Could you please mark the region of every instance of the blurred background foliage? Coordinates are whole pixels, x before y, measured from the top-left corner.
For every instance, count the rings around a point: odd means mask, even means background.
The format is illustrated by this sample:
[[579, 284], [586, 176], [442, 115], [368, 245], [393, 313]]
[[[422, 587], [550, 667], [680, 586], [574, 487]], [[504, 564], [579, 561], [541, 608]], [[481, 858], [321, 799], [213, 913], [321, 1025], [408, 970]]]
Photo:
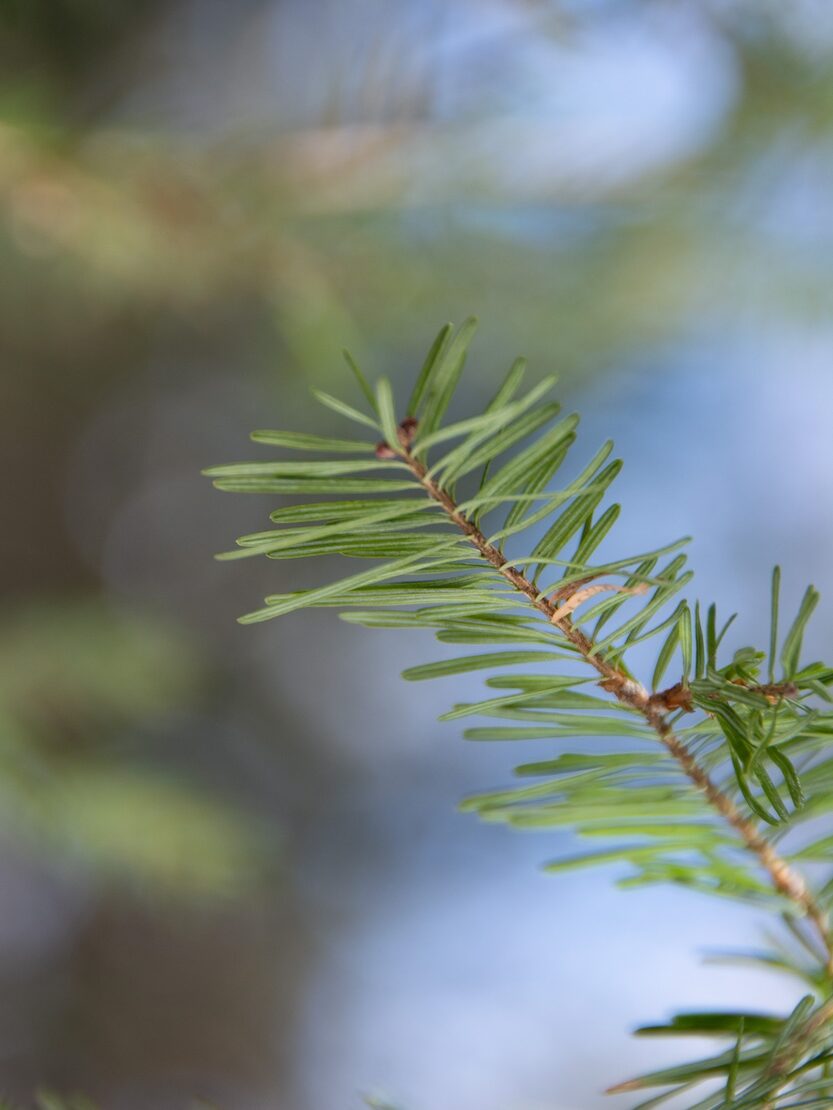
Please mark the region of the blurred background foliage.
[[[389, 722], [415, 708], [397, 693], [369, 694], [366, 641], [317, 620], [257, 638], [232, 622], [258, 595], [259, 583], [211, 563], [232, 535], [258, 527], [269, 507], [222, 502], [197, 476], [201, 466], [245, 454], [249, 427], [309, 424], [307, 384], [336, 388], [341, 346], [404, 383], [440, 322], [477, 312], [486, 324], [472, 389], [482, 391], [518, 351], [542, 374], [553, 369], [586, 407], [635, 388], [647, 408], [673, 377], [672, 411], [684, 406], [715, 335], [743, 345], [771, 336], [828, 337], [833, 274], [833, 13], [825, 0], [352, 0], [147, 0], [0, 0], [0, 401], [3, 604], [0, 620], [0, 795], [3, 799], [0, 937], [0, 1076], [12, 1096], [27, 1098], [38, 1083], [86, 1091], [109, 1108], [181, 1106], [196, 1094], [236, 1107], [316, 1107], [356, 1096], [356, 1084], [410, 1075], [412, 1106], [445, 1107], [444, 1094], [427, 1097], [388, 1044], [378, 1058], [347, 1041], [357, 1074], [310, 1063], [331, 1042], [308, 1036], [329, 990], [326, 954], [345, 941], [366, 960], [382, 959], [361, 922], [378, 920], [379, 897], [394, 904], [420, 865], [412, 834], [433, 844], [411, 807], [422, 796], [434, 818], [472, 785], [472, 762], [435, 792], [443, 771], [419, 745], [430, 714], [407, 724], [401, 752]], [[574, 1090], [586, 1091], [580, 1058], [553, 1063], [544, 1052], [504, 1079], [518, 1106], [576, 1107]], [[435, 1080], [458, 1110], [509, 1106], [493, 1076], [485, 1088], [436, 1062]], [[330, 685], [298, 687], [297, 652], [339, 663]], [[455, 825], [442, 825], [426, 896], [439, 900]], [[403, 1043], [399, 1054], [424, 1076], [431, 1063]], [[366, 697], [378, 718], [344, 711]], [[471, 836], [470, 858], [496, 845]], [[259, 570], [265, 593], [277, 587], [269, 566]]]

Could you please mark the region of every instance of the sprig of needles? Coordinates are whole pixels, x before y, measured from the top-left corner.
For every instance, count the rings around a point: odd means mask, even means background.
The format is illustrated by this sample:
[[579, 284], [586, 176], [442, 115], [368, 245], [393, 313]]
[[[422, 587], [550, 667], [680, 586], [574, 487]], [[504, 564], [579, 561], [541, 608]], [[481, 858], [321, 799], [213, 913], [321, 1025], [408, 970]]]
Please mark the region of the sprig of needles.
[[[550, 377], [523, 394], [524, 360], [516, 360], [482, 414], [443, 424], [464, 368], [476, 321], [469, 320], [457, 331], [447, 324], [434, 340], [405, 409], [400, 410], [386, 377], [373, 386], [348, 355], [362, 408], [316, 390], [319, 402], [362, 429], [359, 440], [281, 431], [253, 432], [255, 442], [293, 452], [290, 458], [213, 467], [206, 472], [220, 490], [326, 498], [277, 507], [269, 530], [241, 537], [224, 558], [341, 556], [371, 565], [316, 587], [272, 595], [242, 622], [260, 622], [307, 607], [334, 607], [349, 622], [377, 628], [432, 629], [439, 641], [477, 650], [410, 669], [403, 676], [412, 681], [485, 670], [489, 697], [455, 705], [443, 719], [489, 718], [463, 735], [481, 741], [541, 740], [557, 746], [553, 755], [517, 767], [522, 784], [467, 798], [462, 807], [516, 828], [568, 828], [591, 848], [550, 861], [547, 871], [621, 862], [631, 864], [623, 888], [665, 882], [762, 906], [779, 915], [788, 939], [777, 951], [744, 955], [764, 966], [790, 971], [810, 989], [791, 1015], [685, 1013], [642, 1033], [709, 1036], [727, 1042], [717, 1055], [651, 1073], [611, 1088], [612, 1093], [662, 1088], [642, 1109], [701, 1087], [691, 1108], [830, 1106], [833, 1099], [833, 938], [828, 921], [833, 883], [828, 873], [813, 885], [798, 867], [824, 867], [833, 846], [827, 815], [833, 807], [831, 667], [801, 661], [804, 632], [819, 596], [811, 586], [780, 637], [780, 569], [773, 572], [768, 652], [744, 646], [726, 658], [725, 638], [734, 616], [721, 623], [715, 606], [677, 598], [691, 580], [682, 541], [602, 563], [592, 559], [616, 524], [621, 506], [604, 503], [622, 465], [606, 442], [569, 482], [558, 475], [577, 438], [578, 415], [561, 416]], [[632, 650], [650, 639], [658, 644], [650, 683], [639, 680], [629, 667]], [[561, 751], [561, 744], [587, 737], [577, 751]]]

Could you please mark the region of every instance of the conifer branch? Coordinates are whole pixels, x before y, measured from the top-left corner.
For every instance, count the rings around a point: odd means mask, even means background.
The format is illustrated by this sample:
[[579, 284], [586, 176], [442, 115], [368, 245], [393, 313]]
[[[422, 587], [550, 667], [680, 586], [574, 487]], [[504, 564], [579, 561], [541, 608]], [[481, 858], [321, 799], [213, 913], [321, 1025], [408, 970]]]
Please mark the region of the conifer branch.
[[[669, 614], [670, 601], [691, 579], [679, 541], [654, 551], [595, 565], [590, 560], [618, 518], [619, 505], [598, 509], [620, 468], [607, 442], [571, 483], [553, 491], [551, 484], [575, 439], [576, 415], [556, 421], [560, 406], [546, 399], [552, 379], [517, 397], [525, 363], [516, 361], [484, 413], [446, 426], [442, 421], [460, 376], [475, 324], [469, 320], [456, 334], [446, 325], [432, 345], [400, 424], [390, 383], [382, 378], [375, 391], [352, 359], [347, 361], [369, 410], [363, 411], [327, 394], [316, 394], [325, 407], [383, 437], [377, 443], [279, 431], [252, 433], [259, 444], [346, 458], [243, 463], [208, 470], [219, 489], [335, 497], [327, 500], [280, 507], [271, 514], [273, 529], [240, 538], [225, 558], [338, 556], [375, 561], [370, 568], [318, 587], [268, 596], [264, 607], [240, 619], [249, 624], [311, 606], [336, 606], [344, 619], [371, 627], [433, 629], [441, 642], [506, 648], [411, 667], [403, 676], [412, 681], [485, 669], [500, 672], [485, 680], [495, 693], [481, 702], [457, 704], [441, 720], [481, 715], [512, 723], [466, 730], [467, 739], [508, 740], [616, 737], [621, 743], [612, 751], [582, 750], [519, 766], [516, 774], [541, 781], [468, 798], [463, 807], [515, 827], [572, 828], [577, 837], [613, 840], [613, 848], [554, 859], [547, 871], [627, 860], [635, 870], [620, 886], [664, 881], [777, 909], [797, 950], [777, 949], [745, 957], [799, 976], [812, 990], [786, 1018], [742, 1012], [677, 1014], [668, 1024], [645, 1029], [656, 1036], [692, 1033], [730, 1040], [731, 1047], [705, 1059], [643, 1075], [611, 1089], [616, 1092], [670, 1088], [642, 1109], [721, 1076], [726, 1088], [696, 1103], [697, 1110], [833, 1105], [833, 937], [826, 913], [833, 899], [833, 877], [813, 892], [796, 864], [831, 861], [833, 839], [816, 819], [833, 811], [833, 667], [800, 661], [804, 631], [819, 597], [810, 586], [784, 638], [779, 636], [780, 570], [773, 573], [767, 674], [761, 674], [768, 653], [740, 647], [727, 662], [722, 644], [733, 617], [720, 630], [715, 607], [680, 601]], [[662, 635], [651, 683], [637, 681], [623, 660], [633, 646]], [[586, 678], [552, 672], [560, 660], [588, 664], [608, 698], [586, 694]], [[810, 840], [787, 852], [777, 840], [812, 819]], [[523, 535], [532, 545], [529, 556], [510, 557], [508, 539]], [[544, 664], [546, 673], [503, 673], [525, 663]], [[480, 473], [475, 492], [459, 499], [456, 490]], [[502, 510], [506, 514], [495, 532], [481, 521]], [[538, 579], [551, 567], [561, 578], [543, 588]], [[661, 679], [676, 664], [680, 678], [668, 687]], [[626, 602], [637, 611], [613, 622]]]
[[[606, 661], [597, 653], [591, 640], [549, 598], [545, 597], [527, 577], [508, 564], [503, 550], [489, 542], [479, 528], [462, 513], [450, 494], [428, 476], [426, 466], [412, 454], [407, 446], [401, 446], [394, 452], [400, 455], [428, 495], [441, 506], [453, 523], [458, 526], [485, 560], [492, 566], [551, 623], [556, 624], [586, 662], [595, 668], [602, 677], [601, 685], [622, 703], [640, 712], [690, 780], [741, 838], [767, 873], [775, 891], [791, 901], [814, 925], [826, 954], [826, 970], [833, 982], [833, 939], [827, 918], [799, 872], [788, 864], [764, 837], [756, 823], [742, 815], [734, 803], [712, 780], [675, 734], [666, 714], [659, 707], [661, 701], [649, 693], [645, 686]], [[757, 688], [770, 693], [775, 686]]]

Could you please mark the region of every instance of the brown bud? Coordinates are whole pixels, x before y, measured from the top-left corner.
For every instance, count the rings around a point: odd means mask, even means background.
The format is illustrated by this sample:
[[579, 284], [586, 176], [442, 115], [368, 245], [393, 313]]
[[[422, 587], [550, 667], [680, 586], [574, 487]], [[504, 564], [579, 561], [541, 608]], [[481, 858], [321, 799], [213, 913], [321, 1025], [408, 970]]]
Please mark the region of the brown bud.
[[694, 707], [691, 698], [691, 691], [680, 682], [665, 691], [660, 696], [664, 707], [669, 710], [682, 709], [687, 712], [694, 712]]
[[418, 426], [418, 421], [413, 417], [406, 417], [399, 425], [399, 438], [402, 445], [406, 450], [410, 449], [413, 442], [415, 432]]
[[376, 459], [392, 459], [397, 457], [397, 453], [383, 440], [376, 445], [375, 452]]

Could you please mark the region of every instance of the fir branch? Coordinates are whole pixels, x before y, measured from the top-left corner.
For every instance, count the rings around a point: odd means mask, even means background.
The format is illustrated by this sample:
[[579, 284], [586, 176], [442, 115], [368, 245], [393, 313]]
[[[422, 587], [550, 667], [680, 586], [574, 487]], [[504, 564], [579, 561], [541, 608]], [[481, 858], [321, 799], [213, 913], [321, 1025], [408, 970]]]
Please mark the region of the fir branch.
[[[546, 399], [551, 379], [517, 398], [525, 362], [516, 361], [484, 413], [449, 425], [443, 419], [461, 374], [474, 327], [470, 320], [455, 335], [448, 325], [437, 335], [400, 424], [391, 385], [383, 378], [374, 391], [358, 367], [347, 360], [370, 411], [363, 412], [327, 394], [316, 394], [324, 406], [382, 436], [376, 443], [285, 432], [257, 431], [255, 441], [294, 451], [348, 455], [347, 459], [232, 464], [207, 471], [220, 489], [254, 492], [333, 494], [336, 500], [282, 507], [272, 514], [273, 530], [242, 537], [227, 558], [263, 554], [274, 560], [332, 554], [376, 561], [371, 568], [316, 588], [272, 596], [243, 622], [266, 620], [307, 606], [336, 606], [344, 619], [374, 627], [432, 628], [441, 642], [506, 647], [501, 651], [425, 664], [404, 673], [411, 680], [538, 662], [583, 661], [608, 697], [586, 693], [587, 679], [565, 674], [498, 674], [486, 680], [495, 693], [480, 703], [456, 705], [443, 719], [482, 715], [512, 723], [466, 730], [467, 738], [484, 740], [612, 736], [631, 742], [611, 753], [579, 752], [520, 766], [516, 773], [543, 781], [469, 798], [463, 807], [518, 827], [571, 826], [580, 838], [613, 838], [615, 847], [551, 861], [548, 871], [627, 859], [636, 869], [620, 886], [666, 881], [775, 908], [803, 952], [797, 960], [787, 952], [751, 955], [763, 966], [788, 969], [811, 984], [814, 992], [785, 1018], [746, 1014], [682, 1014], [650, 1033], [698, 1031], [730, 1040], [732, 1047], [713, 1057], [638, 1077], [611, 1090], [628, 1092], [659, 1085], [678, 1095], [710, 1077], [725, 1077], [724, 1093], [697, 1102], [697, 1108], [814, 1105], [833, 1091], [833, 938], [825, 910], [833, 898], [833, 880], [814, 893], [795, 860], [828, 860], [832, 837], [816, 835], [798, 851], [775, 846], [784, 834], [833, 809], [833, 711], [806, 702], [832, 703], [833, 670], [820, 662], [800, 667], [803, 634], [819, 595], [810, 586], [779, 648], [780, 569], [773, 573], [769, 653], [741, 647], [727, 663], [720, 660], [730, 619], [719, 629], [716, 608], [680, 601], [669, 614], [670, 601], [691, 579], [679, 544], [594, 566], [588, 560], [618, 520], [619, 505], [599, 508], [621, 466], [607, 442], [572, 482], [555, 491], [550, 486], [575, 439], [576, 415], [557, 421], [560, 406]], [[631, 647], [664, 633], [650, 686], [634, 677], [624, 660]], [[527, 556], [512, 555], [504, 545], [544, 521], [545, 531]], [[484, 522], [503, 507], [507, 515], [491, 535]], [[659, 690], [662, 676], [678, 662], [679, 680]], [[609, 631], [623, 604], [637, 610]], [[541, 576], [555, 570], [561, 577], [542, 587]], [[811, 936], [788, 913], [807, 921]]]
[[[827, 971], [833, 980], [833, 939], [827, 918], [798, 871], [789, 865], [763, 836], [755, 823], [742, 815], [731, 799], [721, 791], [677, 736], [661, 706], [668, 701], [668, 691], [660, 695], [651, 695], [645, 686], [597, 654], [593, 643], [571, 620], [570, 598], [582, 601], [592, 596], [590, 590], [579, 590], [566, 596], [566, 605], [560, 606], [542, 595], [528, 578], [508, 564], [503, 551], [490, 543], [480, 529], [467, 518], [447, 491], [428, 476], [425, 465], [411, 453], [408, 442], [404, 439], [392, 451], [403, 459], [428, 495], [441, 506], [450, 519], [470, 541], [484, 560], [492, 566], [549, 621], [558, 627], [587, 663], [596, 669], [602, 677], [602, 685], [623, 704], [640, 712], [690, 780], [727, 823], [736, 831], [767, 873], [774, 889], [796, 905], [813, 923], [825, 950]], [[771, 695], [774, 690], [797, 689], [791, 684], [769, 685], [752, 689]]]

